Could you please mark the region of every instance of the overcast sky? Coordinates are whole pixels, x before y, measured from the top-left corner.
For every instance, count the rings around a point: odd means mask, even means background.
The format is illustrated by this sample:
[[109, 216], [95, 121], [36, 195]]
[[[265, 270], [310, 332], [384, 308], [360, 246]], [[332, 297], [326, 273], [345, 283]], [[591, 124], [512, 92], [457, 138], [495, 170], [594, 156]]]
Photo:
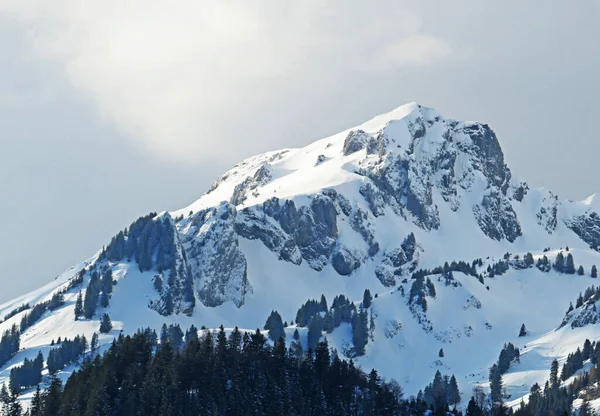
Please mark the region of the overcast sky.
[[139, 216], [149, 212], [181, 208], [201, 196], [213, 180], [242, 158], [268, 150], [304, 145], [413, 100], [436, 109], [447, 117], [487, 122], [496, 131], [513, 174], [535, 186], [547, 186], [566, 198], [580, 199], [600, 189], [598, 163], [600, 144], [598, 134], [600, 83], [600, 1], [571, 2], [454, 0], [450, 2], [317, 0], [304, 2], [260, 1], [57, 0], [0, 0], [0, 302], [40, 286], [73, 264], [91, 256], [117, 232]]

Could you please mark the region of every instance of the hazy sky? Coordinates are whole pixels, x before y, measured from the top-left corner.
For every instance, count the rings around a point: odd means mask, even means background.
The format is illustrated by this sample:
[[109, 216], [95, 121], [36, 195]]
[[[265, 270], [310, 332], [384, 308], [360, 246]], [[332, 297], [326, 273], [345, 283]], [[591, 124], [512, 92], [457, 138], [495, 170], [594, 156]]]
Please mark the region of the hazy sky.
[[513, 174], [535, 186], [547, 186], [566, 198], [580, 199], [600, 189], [598, 176], [600, 97], [600, 1], [585, 0], [575, 2], [454, 0], [450, 2], [317, 0], [302, 2], [230, 0], [165, 2], [156, 0], [0, 0], [0, 302], [39, 286], [73, 264], [92, 255], [118, 231], [139, 216], [154, 211], [179, 208], [200, 197], [214, 179], [244, 157], [271, 149], [304, 145], [412, 100], [435, 108], [447, 117], [487, 122], [497, 132]]

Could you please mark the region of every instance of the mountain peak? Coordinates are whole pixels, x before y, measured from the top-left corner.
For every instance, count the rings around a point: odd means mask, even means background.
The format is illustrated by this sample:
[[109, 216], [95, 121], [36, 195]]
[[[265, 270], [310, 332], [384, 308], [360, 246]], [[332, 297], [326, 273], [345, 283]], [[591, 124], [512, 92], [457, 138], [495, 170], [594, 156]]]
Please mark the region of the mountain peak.
[[[129, 333], [147, 325], [159, 330], [163, 322], [249, 328], [261, 327], [272, 310], [297, 322], [286, 327], [288, 341], [298, 328], [304, 346], [313, 338], [305, 324], [314, 317], [348, 317], [325, 328], [334, 347], [364, 366], [377, 368], [386, 377], [403, 376], [409, 393], [416, 394], [441, 366], [456, 374], [464, 389], [487, 380], [489, 364], [495, 360], [500, 346], [518, 336], [518, 323], [526, 321], [531, 334], [549, 334], [563, 319], [564, 309], [547, 308], [549, 297], [564, 306], [589, 285], [584, 275], [563, 276], [551, 266], [564, 246], [591, 275], [592, 265], [600, 261], [600, 198], [593, 195], [581, 202], [561, 201], [552, 192], [513, 181], [495, 132], [486, 124], [445, 119], [435, 110], [411, 102], [359, 125], [297, 149], [285, 149], [252, 156], [228, 170], [195, 204], [176, 212], [144, 215], [118, 234], [94, 258], [73, 268], [44, 288], [0, 306], [4, 319], [0, 326], [4, 332], [20, 321], [24, 343], [0, 374], [0, 381], [8, 379], [10, 367], [42, 349], [46, 355], [53, 339], [80, 334], [90, 337], [101, 326], [98, 318], [108, 312], [115, 326], [112, 334], [102, 334], [99, 341], [107, 347], [122, 328]], [[370, 319], [376, 323], [361, 347], [355, 344], [352, 311], [364, 297], [366, 288], [374, 292]], [[563, 321], [584, 326], [599, 318], [583, 306]], [[507, 386], [517, 398], [529, 391], [521, 391], [522, 381], [507, 379]], [[84, 320], [75, 312], [78, 296], [83, 296]], [[478, 351], [472, 363], [459, 361], [466, 351]], [[524, 353], [523, 365], [541, 375], [537, 364], [528, 363]], [[542, 338], [542, 345], [555, 346], [563, 341]], [[528, 341], [527, 355], [534, 351], [536, 343]], [[310, 312], [313, 304], [324, 308]], [[564, 325], [561, 334], [572, 329]], [[446, 356], [438, 355], [442, 345]]]

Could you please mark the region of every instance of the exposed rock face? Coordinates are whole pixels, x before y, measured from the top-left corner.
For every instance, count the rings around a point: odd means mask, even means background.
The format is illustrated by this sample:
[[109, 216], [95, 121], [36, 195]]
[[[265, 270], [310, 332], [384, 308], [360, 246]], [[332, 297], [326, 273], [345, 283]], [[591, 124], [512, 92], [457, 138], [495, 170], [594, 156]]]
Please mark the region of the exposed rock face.
[[279, 253], [280, 257], [285, 260], [296, 264], [300, 264], [302, 260], [300, 253], [294, 243], [293, 239], [282, 230], [275, 221], [270, 220], [266, 213], [254, 207], [250, 208], [246, 208], [238, 213], [235, 224], [235, 230], [240, 236], [251, 240], [260, 239], [267, 248], [274, 252]]
[[335, 251], [332, 257], [331, 262], [333, 267], [339, 274], [344, 276], [349, 275], [355, 270], [359, 268], [361, 263], [359, 256], [355, 253], [344, 247], [341, 247]]
[[368, 141], [370, 136], [362, 130], [358, 130], [356, 131], [351, 131], [346, 138], [344, 143], [343, 150], [343, 154], [346, 156], [364, 149]]
[[377, 267], [375, 272], [377, 277], [384, 286], [389, 287], [394, 286], [398, 284], [398, 277], [408, 274], [416, 269], [418, 262], [418, 255], [417, 250], [418, 248], [414, 234], [410, 233], [405, 239], [399, 248], [394, 249], [388, 252], [384, 253], [381, 264]]
[[437, 230], [440, 225], [439, 209], [433, 200], [433, 192], [435, 188], [453, 211], [457, 211], [460, 206], [463, 191], [468, 191], [478, 178], [485, 178], [487, 185], [509, 200], [507, 193], [510, 185], [511, 173], [505, 163], [503, 154], [494, 132], [486, 124], [472, 123], [462, 123], [442, 119], [434, 110], [420, 108], [406, 118], [406, 134], [410, 138], [405, 144], [395, 144], [401, 151], [394, 148], [398, 126], [392, 123], [375, 136], [365, 137], [362, 131], [353, 132], [347, 137], [344, 149], [352, 152], [372, 145], [372, 150], [367, 152], [367, 157], [357, 173], [370, 178], [378, 193], [367, 183], [361, 189], [361, 193], [368, 202], [374, 215], [380, 215], [384, 204], [390, 205], [397, 211], [410, 213], [418, 226], [426, 230]]
[[571, 328], [579, 328], [598, 323], [599, 315], [595, 302], [586, 302], [585, 304], [569, 312], [564, 318], [559, 328], [563, 327], [570, 323]]
[[302, 207], [298, 212], [297, 226], [294, 234], [296, 242], [302, 254], [302, 256], [314, 270], [322, 270], [324, 266], [328, 264], [329, 258], [335, 245], [337, 234], [337, 213], [334, 205], [329, 197], [322, 195], [317, 195], [311, 203], [310, 207]]
[[600, 217], [596, 212], [592, 211], [566, 221], [565, 224], [579, 236], [584, 241], [589, 244], [590, 247], [596, 250], [600, 251]]
[[556, 229], [558, 221], [558, 197], [550, 192], [548, 192], [548, 195], [543, 198], [541, 202], [541, 206], [536, 216], [538, 224], [545, 228], [550, 235]]
[[368, 203], [371, 211], [376, 218], [384, 214], [384, 209], [386, 204], [383, 195], [374, 187], [369, 183], [365, 183], [360, 187], [359, 192], [365, 199]]
[[285, 232], [289, 234], [293, 234], [297, 227], [297, 223], [299, 218], [298, 212], [294, 202], [290, 200], [286, 200], [280, 211], [278, 215], [280, 224], [282, 228]]
[[431, 184], [427, 175], [421, 175], [419, 170], [420, 166], [410, 162], [410, 159], [403, 159], [393, 154], [389, 154], [384, 157], [384, 161], [373, 168], [358, 172], [370, 178], [380, 191], [379, 196], [366, 188], [364, 195], [378, 213], [381, 209], [377, 206], [382, 199], [390, 204], [407, 209], [414, 217], [417, 224], [425, 229], [437, 229], [439, 225], [439, 215], [437, 206], [433, 204]]
[[[167, 316], [173, 313], [180, 313], [191, 315], [195, 305], [195, 298], [193, 292], [193, 278], [181, 240], [171, 217], [167, 215], [160, 220], [162, 227], [162, 236], [169, 235], [169, 240], [173, 241], [168, 258], [157, 254], [157, 261], [159, 264], [159, 272], [154, 279], [160, 279], [162, 283], [159, 299], [151, 301], [150, 307], [162, 315]], [[163, 248], [166, 242], [162, 241]]]
[[[242, 182], [235, 187], [229, 202], [235, 206], [242, 204], [247, 198], [247, 192], [256, 190], [257, 187], [264, 185], [270, 181], [272, 177], [271, 170], [271, 166], [267, 163], [261, 165], [252, 177], [248, 177]], [[258, 194], [255, 191], [255, 196]]]
[[497, 187], [505, 196], [510, 184], [511, 173], [504, 161], [504, 156], [502, 150], [495, 134], [487, 124], [471, 123], [464, 123], [463, 132], [469, 136], [476, 149], [475, 153], [476, 157], [474, 159], [476, 169], [480, 170], [489, 181], [491, 185]]
[[522, 202], [524, 198], [527, 194], [529, 190], [529, 185], [525, 182], [521, 182], [520, 184], [514, 187], [513, 193], [513, 197], [516, 201], [521, 202]]
[[243, 306], [245, 294], [251, 290], [247, 277], [247, 264], [246, 259], [239, 247], [238, 236], [235, 230], [236, 208], [225, 201], [217, 207], [198, 212], [191, 217], [187, 233], [189, 247], [188, 252], [189, 261], [196, 286], [199, 299], [207, 306], [217, 306], [231, 300], [238, 307]]
[[317, 160], [315, 164], [315, 166], [317, 166], [323, 163], [327, 160], [327, 158], [326, 156], [321, 154], [322, 155], [318, 155]]
[[583, 310], [579, 312], [579, 314], [575, 317], [571, 323], [571, 327], [574, 328], [584, 327], [585, 326], [595, 324], [598, 322], [598, 313], [592, 305], [584, 305]]
[[350, 219], [350, 224], [354, 231], [358, 233], [369, 246], [368, 255], [372, 257], [379, 252], [379, 243], [375, 240], [375, 236], [369, 216], [368, 212], [357, 208], [353, 213]]
[[496, 191], [492, 191], [484, 195], [480, 204], [473, 207], [474, 214], [483, 232], [489, 237], [496, 240], [506, 239], [510, 242], [514, 242], [517, 237], [521, 236], [521, 228], [517, 217], [508, 199]]

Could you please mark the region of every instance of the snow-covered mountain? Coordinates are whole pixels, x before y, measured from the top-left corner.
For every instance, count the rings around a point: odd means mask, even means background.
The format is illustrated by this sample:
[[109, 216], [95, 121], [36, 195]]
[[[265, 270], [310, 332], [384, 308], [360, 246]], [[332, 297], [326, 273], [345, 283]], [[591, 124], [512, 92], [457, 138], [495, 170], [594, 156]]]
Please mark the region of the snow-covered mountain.
[[[590, 277], [591, 266], [600, 263], [600, 198], [592, 196], [582, 202], [564, 201], [547, 189], [533, 189], [513, 177], [494, 131], [486, 124], [445, 119], [435, 110], [410, 103], [355, 127], [299, 149], [286, 149], [250, 157], [220, 177], [202, 197], [182, 210], [149, 215], [135, 221], [92, 258], [72, 268], [41, 289], [0, 306], [0, 332], [21, 324], [37, 305], [42, 314], [21, 330], [21, 350], [1, 368], [0, 381], [6, 381], [12, 367], [51, 349], [51, 340], [98, 332], [101, 314], [109, 313], [115, 328], [99, 338], [104, 345], [122, 331], [129, 333], [146, 326], [159, 330], [164, 322], [184, 326], [262, 328], [271, 310], [277, 310], [288, 323], [286, 339], [291, 340], [297, 311], [307, 300], [325, 296], [330, 306], [335, 297], [342, 294], [358, 306], [367, 287], [375, 297], [368, 310], [373, 322], [364, 356], [354, 356], [351, 324], [344, 323], [322, 333], [338, 351], [352, 357], [366, 369], [374, 367], [384, 376], [398, 379], [408, 394], [415, 394], [433, 379], [435, 371], [456, 375], [464, 397], [477, 385], [487, 385], [488, 374], [504, 343], [511, 342], [521, 349], [521, 357], [504, 376], [504, 385], [516, 404], [534, 382], [548, 380], [551, 360], [563, 360], [587, 339], [600, 339], [596, 310], [588, 310], [582, 322], [580, 308], [564, 316], [570, 302], [597, 281]], [[552, 264], [559, 253], [571, 254], [577, 266], [583, 266], [584, 275], [548, 271], [541, 262], [545, 255]], [[92, 317], [75, 320], [74, 308], [80, 292], [85, 299], [87, 291], [94, 291]], [[100, 276], [111, 270], [115, 285], [105, 300]], [[49, 306], [60, 292], [65, 304]], [[299, 328], [305, 348], [307, 328]], [[523, 322], [529, 334], [518, 338]], [[66, 378], [73, 365], [61, 374]]]

